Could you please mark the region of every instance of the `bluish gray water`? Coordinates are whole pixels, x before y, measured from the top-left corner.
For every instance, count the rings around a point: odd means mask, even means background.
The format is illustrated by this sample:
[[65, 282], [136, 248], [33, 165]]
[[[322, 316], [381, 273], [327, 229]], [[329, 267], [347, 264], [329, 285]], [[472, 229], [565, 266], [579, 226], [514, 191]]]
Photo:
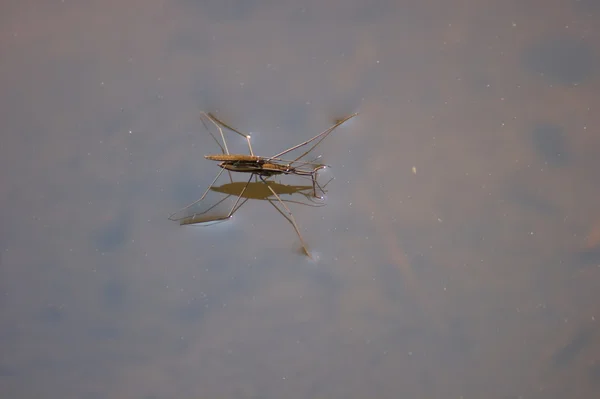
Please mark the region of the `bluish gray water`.
[[[4, 8], [0, 16], [1, 168], [0, 202], [0, 396], [9, 398], [423, 398], [591, 398], [600, 395], [599, 306], [600, 250], [598, 102], [599, 10], [590, 1], [568, 2], [526, 2], [365, 1], [287, 2], [134, 1], [130, 2], [20, 2]], [[167, 215], [199, 197], [219, 168], [202, 156], [220, 151], [200, 121], [200, 110], [214, 112], [234, 127], [251, 134], [255, 153], [269, 156], [311, 137], [352, 112], [361, 113], [332, 134], [316, 151], [332, 169], [325, 207], [290, 205], [315, 261], [299, 254], [299, 241], [290, 224], [265, 201], [251, 199], [228, 222], [209, 227], [179, 227]], [[237, 136], [231, 144], [243, 149], [244, 140]]]

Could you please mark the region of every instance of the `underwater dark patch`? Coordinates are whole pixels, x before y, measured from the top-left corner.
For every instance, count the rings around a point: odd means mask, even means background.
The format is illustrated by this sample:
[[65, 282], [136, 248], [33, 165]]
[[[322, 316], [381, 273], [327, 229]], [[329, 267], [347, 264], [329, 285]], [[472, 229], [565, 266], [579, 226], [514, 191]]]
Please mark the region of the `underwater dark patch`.
[[592, 336], [589, 329], [584, 329], [577, 334], [569, 343], [555, 353], [552, 358], [554, 368], [555, 367], [565, 367], [569, 365], [573, 359], [574, 359], [590, 344]]
[[17, 372], [13, 369], [7, 366], [0, 365], [0, 377], [15, 377], [17, 374]]
[[102, 294], [103, 301], [107, 308], [113, 309], [122, 307], [125, 301], [126, 297], [126, 285], [121, 281], [114, 279], [105, 283], [102, 289]]
[[594, 71], [594, 57], [591, 48], [585, 41], [569, 37], [552, 37], [539, 42], [525, 51], [522, 57], [525, 65], [532, 73], [541, 74], [554, 83], [569, 84], [579, 83], [590, 77]]
[[192, 324], [201, 322], [204, 318], [208, 310], [207, 301], [201, 300], [194, 300], [189, 303], [182, 306], [176, 312], [178, 321], [185, 323], [192, 323]]
[[46, 323], [61, 323], [64, 319], [64, 310], [56, 306], [47, 306], [39, 311], [38, 315], [38, 319]]
[[585, 13], [592, 14], [600, 13], [600, 2], [597, 0], [578, 0], [575, 4], [576, 9], [580, 11]]
[[588, 372], [589, 376], [595, 383], [600, 384], [600, 361], [596, 361], [593, 365], [591, 365]]
[[240, 20], [248, 17], [254, 12], [261, 8], [266, 9], [270, 4], [262, 0], [236, 0], [209, 2], [202, 0], [180, 0], [180, 3], [188, 7], [189, 11], [209, 16], [212, 20]]
[[122, 247], [126, 240], [128, 229], [128, 225], [129, 221], [128, 218], [122, 217], [115, 218], [104, 226], [100, 227], [94, 231], [92, 239], [95, 244], [95, 248], [99, 251], [108, 253], [113, 252]]
[[563, 129], [557, 125], [549, 124], [539, 124], [534, 129], [531, 135], [532, 143], [537, 154], [547, 163], [553, 166], [562, 166], [566, 164], [569, 159], [568, 149], [566, 135]]
[[519, 181], [510, 181], [506, 189], [506, 198], [511, 202], [516, 204], [525, 209], [529, 212], [533, 211], [549, 217], [555, 217], [561, 214], [559, 208], [551, 202], [552, 198], [548, 198], [542, 195], [536, 188]]
[[597, 266], [600, 265], [600, 248], [594, 247], [596, 248], [588, 248], [580, 250], [575, 253], [575, 260], [576, 266], [581, 267]]

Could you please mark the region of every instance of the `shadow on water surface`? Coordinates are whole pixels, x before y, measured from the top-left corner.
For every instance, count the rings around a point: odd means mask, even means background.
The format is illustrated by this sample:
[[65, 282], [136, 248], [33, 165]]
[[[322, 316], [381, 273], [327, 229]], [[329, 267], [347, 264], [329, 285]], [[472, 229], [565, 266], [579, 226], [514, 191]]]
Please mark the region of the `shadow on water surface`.
[[232, 182], [217, 186], [211, 185], [205, 195], [198, 202], [188, 206], [171, 215], [169, 219], [177, 221], [182, 225], [189, 225], [208, 226], [227, 221], [231, 217], [249, 200], [266, 201], [284, 218], [289, 222], [296, 232], [302, 244], [298, 252], [313, 259], [313, 255], [307, 249], [289, 205], [301, 205], [309, 207], [321, 207], [327, 205], [323, 200], [326, 193], [325, 188], [330, 180], [322, 186], [317, 184], [318, 197], [315, 197], [315, 188], [312, 184], [308, 185], [296, 185], [284, 184], [271, 180], [249, 182]]

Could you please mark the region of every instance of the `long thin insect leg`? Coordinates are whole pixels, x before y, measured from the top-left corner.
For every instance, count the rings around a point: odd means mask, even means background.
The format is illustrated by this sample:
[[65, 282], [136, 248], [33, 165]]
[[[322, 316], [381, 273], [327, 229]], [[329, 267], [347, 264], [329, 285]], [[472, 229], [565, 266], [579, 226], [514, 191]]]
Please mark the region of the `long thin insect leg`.
[[[237, 209], [236, 207], [242, 197], [248, 186], [254, 175], [254, 173], [253, 172], [250, 176], [250, 177], [240, 193], [237, 199], [227, 216], [227, 218], [231, 217], [231, 216]], [[242, 204], [245, 203], [245, 201], [243, 201]]]
[[[317, 181], [318, 175], [317, 173], [319, 168], [318, 168], [314, 170], [315, 174], [313, 177], [313, 189], [314, 191], [317, 186], [319, 190], [319, 191], [323, 193], [324, 195], [326, 192], [325, 190], [326, 186], [335, 178], [331, 177], [324, 185], [322, 185]], [[317, 196], [315, 191], [313, 196], [316, 198], [323, 199], [323, 197], [321, 196]]]
[[[202, 112], [201, 114], [207, 119], [211, 121], [219, 130], [223, 139], [223, 142], [224, 146], [222, 145], [210, 130], [206, 124], [203, 117], [202, 119], [201, 117], [201, 121], [205, 127], [208, 132], [215, 141], [221, 150], [222, 154], [226, 154], [229, 155], [225, 139], [220, 127], [213, 121], [211, 117], [206, 114], [207, 113]], [[229, 177], [230, 182], [233, 183], [231, 172], [227, 170]]]
[[254, 156], [250, 141], [251, 136], [243, 133], [232, 127], [220, 120], [215, 116], [211, 113], [208, 113], [208, 115], [212, 120], [217, 122], [228, 129], [246, 138], [249, 147], [250, 155]]
[[229, 154], [229, 152], [223, 132], [221, 126], [219, 126], [215, 120], [219, 121], [211, 114], [210, 113], [206, 114], [207, 113], [201, 113], [205, 116], [216, 126], [220, 133], [224, 146], [226, 153]]
[[197, 200], [188, 205], [173, 213], [169, 216], [169, 220], [175, 221], [179, 219], [173, 219], [173, 216], [191, 207], [204, 199], [207, 194], [211, 188], [218, 179], [225, 169], [221, 169], [212, 182], [207, 188], [200, 198]]
[[[229, 195], [223, 198], [207, 209], [207, 210], [200, 213], [195, 213], [190, 216], [186, 216], [176, 220], [180, 221], [180, 225], [189, 225], [210, 222], [223, 220], [230, 218], [227, 216], [222, 216], [212, 217], [208, 219], [204, 216], [204, 214], [219, 206], [223, 202], [227, 200], [231, 196]], [[243, 201], [238, 208], [244, 203]]]
[[[250, 199], [245, 197], [240, 203], [240, 200], [243, 196], [244, 192], [248, 186], [252, 177], [252, 175], [247, 183], [246, 183], [229, 212], [224, 216], [213, 217], [209, 219], [203, 218], [197, 218], [198, 214], [182, 218], [180, 224], [183, 225], [189, 225], [201, 223], [221, 221], [228, 219]], [[210, 208], [207, 211], [217, 206], [232, 195], [227, 195], [227, 197], [223, 198]]]
[[325, 139], [332, 131], [345, 122], [359, 114], [355, 113], [337, 122], [332, 126], [326, 130], [310, 139], [304, 142], [294, 146], [267, 159], [267, 160], [271, 160], [276, 158], [280, 158], [281, 156], [294, 150], [310, 143], [313, 141], [318, 139], [317, 143], [313, 145], [306, 151], [301, 155], [295, 159], [292, 163], [300, 159], [309, 153]]
[[[286, 211], [288, 216], [284, 215], [293, 226], [301, 242], [304, 251], [307, 256], [311, 259], [313, 259], [310, 253], [307, 248], [294, 217], [291, 211], [286, 204], [282, 201], [280, 197], [262, 176], [259, 177], [266, 185]], [[271, 201], [268, 202], [272, 203]]]
[[246, 136], [247, 142], [249, 147], [250, 155], [254, 156], [253, 150], [252, 149], [250, 139], [251, 141], [251, 136], [249, 135]]
[[318, 171], [327, 167], [323, 165], [317, 167], [312, 170], [311, 176], [313, 187], [313, 197], [322, 199], [322, 197], [321, 196], [317, 196], [317, 187], [318, 187], [320, 191], [324, 193], [324, 187], [333, 179], [331, 179], [323, 186], [320, 185], [317, 180], [318, 176]]
[[[204, 119], [206, 118], [216, 126], [217, 126], [218, 129], [219, 127], [206, 113], [202, 112], [201, 113], [202, 117], [200, 118], [202, 123], [208, 132], [215, 141], [221, 150], [222, 154], [228, 154], [223, 146], [214, 135], [210, 130], [206, 123]], [[227, 144], [224, 141], [225, 145]]]
[[321, 143], [329, 134], [330, 133], [339, 126], [346, 122], [348, 120], [352, 118], [358, 114], [356, 113], [355, 113], [341, 120], [340, 120], [330, 128], [328, 132], [325, 134], [314, 144], [306, 151], [294, 160], [294, 162], [295, 162], [303, 157], [309, 153]]

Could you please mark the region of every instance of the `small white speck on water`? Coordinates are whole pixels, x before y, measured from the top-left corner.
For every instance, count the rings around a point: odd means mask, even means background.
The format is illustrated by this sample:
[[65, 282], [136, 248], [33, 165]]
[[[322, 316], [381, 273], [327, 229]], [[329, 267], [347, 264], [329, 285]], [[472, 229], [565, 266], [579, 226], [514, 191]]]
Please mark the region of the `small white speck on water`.
[[412, 168], [412, 173], [416, 175], [417, 171], [416, 167], [414, 165]]

